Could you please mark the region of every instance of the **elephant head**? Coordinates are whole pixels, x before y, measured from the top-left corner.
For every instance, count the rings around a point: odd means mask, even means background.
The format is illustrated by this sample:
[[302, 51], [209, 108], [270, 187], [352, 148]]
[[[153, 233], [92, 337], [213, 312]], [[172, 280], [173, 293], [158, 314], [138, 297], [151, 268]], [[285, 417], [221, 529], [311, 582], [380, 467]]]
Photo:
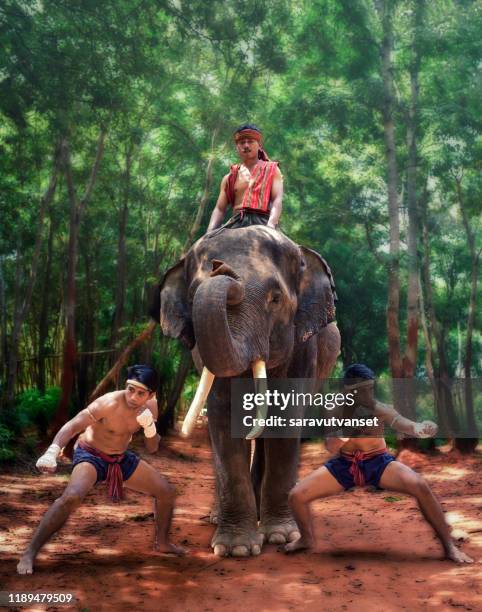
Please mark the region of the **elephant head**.
[[178, 339], [191, 349], [196, 346], [204, 366], [217, 377], [228, 377], [241, 375], [257, 362], [265, 362], [268, 369], [277, 368], [289, 362], [296, 344], [305, 342], [334, 319], [334, 302], [336, 298], [331, 272], [325, 261], [315, 251], [297, 245], [280, 232], [261, 226], [254, 226], [234, 230], [224, 229], [205, 235], [195, 243], [185, 257], [165, 273], [151, 315], [159, 321], [165, 335]]

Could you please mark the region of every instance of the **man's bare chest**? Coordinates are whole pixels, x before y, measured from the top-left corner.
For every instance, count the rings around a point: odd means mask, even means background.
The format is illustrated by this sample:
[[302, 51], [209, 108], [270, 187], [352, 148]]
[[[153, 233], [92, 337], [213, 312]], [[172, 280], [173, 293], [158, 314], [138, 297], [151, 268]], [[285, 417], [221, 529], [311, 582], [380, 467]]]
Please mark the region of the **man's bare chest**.
[[234, 186], [234, 190], [235, 200], [236, 204], [241, 203], [245, 193], [249, 185], [249, 178], [242, 176], [241, 177], [239, 173]]
[[141, 428], [137, 422], [134, 414], [116, 414], [112, 415], [106, 416], [101, 419], [95, 424], [94, 429], [95, 430], [111, 436], [122, 437], [130, 436]]

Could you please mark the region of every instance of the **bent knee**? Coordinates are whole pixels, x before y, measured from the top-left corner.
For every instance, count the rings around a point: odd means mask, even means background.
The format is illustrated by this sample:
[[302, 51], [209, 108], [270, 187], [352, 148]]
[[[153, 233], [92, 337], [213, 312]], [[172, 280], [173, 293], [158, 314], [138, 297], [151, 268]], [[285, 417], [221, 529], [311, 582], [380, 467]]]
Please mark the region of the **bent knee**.
[[160, 480], [156, 489], [154, 496], [158, 499], [164, 502], [169, 501], [173, 502], [176, 496], [176, 491], [175, 487], [166, 481]]
[[84, 498], [83, 494], [76, 490], [66, 490], [61, 497], [56, 500], [60, 505], [64, 506], [70, 510], [72, 510], [80, 506]]
[[308, 492], [306, 488], [297, 484], [289, 493], [288, 497], [288, 501], [290, 506], [307, 502], [307, 496]]
[[414, 485], [415, 489], [418, 494], [425, 494], [429, 492], [430, 492], [430, 488], [427, 482], [423, 477], [419, 476], [418, 476], [416, 480]]
[[404, 480], [404, 483], [407, 490], [415, 496], [422, 495], [430, 491], [430, 488], [428, 484], [425, 479], [417, 474], [414, 474]]

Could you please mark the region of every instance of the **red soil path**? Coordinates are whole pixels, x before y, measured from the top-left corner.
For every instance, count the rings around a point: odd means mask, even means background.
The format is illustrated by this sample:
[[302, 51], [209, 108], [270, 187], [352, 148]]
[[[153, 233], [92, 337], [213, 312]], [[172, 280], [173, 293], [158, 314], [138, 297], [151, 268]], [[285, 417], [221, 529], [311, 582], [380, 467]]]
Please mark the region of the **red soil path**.
[[[442, 501], [449, 521], [464, 539], [463, 550], [476, 560], [472, 566], [458, 566], [442, 559], [442, 550], [411, 498], [396, 493], [355, 491], [314, 503], [313, 507], [319, 540], [319, 551], [287, 557], [273, 545], [266, 545], [259, 557], [245, 559], [217, 558], [211, 553], [210, 540], [214, 527], [207, 522], [213, 494], [213, 474], [205, 429], [198, 428], [193, 439], [186, 441], [174, 437], [164, 440], [159, 454], [146, 458], [177, 487], [178, 495], [172, 539], [190, 549], [185, 558], [161, 556], [151, 550], [153, 524], [149, 499], [132, 491], [120, 506], [107, 501], [103, 485], [96, 488], [59, 534], [40, 553], [33, 576], [19, 576], [14, 572], [18, 557], [47, 506], [61, 494], [70, 469], [62, 467], [56, 476], [35, 475], [31, 472], [0, 474], [0, 591], [29, 591], [74, 592], [78, 600], [74, 606], [52, 607], [48, 610], [107, 611], [111, 610], [222, 611], [308, 610], [373, 612], [407, 610], [482, 610], [482, 518], [482, 453], [464, 459], [449, 453], [427, 457], [403, 452], [402, 461], [422, 472]], [[328, 456], [320, 443], [302, 445], [301, 476], [325, 461]], [[22, 609], [45, 610], [45, 605]]]

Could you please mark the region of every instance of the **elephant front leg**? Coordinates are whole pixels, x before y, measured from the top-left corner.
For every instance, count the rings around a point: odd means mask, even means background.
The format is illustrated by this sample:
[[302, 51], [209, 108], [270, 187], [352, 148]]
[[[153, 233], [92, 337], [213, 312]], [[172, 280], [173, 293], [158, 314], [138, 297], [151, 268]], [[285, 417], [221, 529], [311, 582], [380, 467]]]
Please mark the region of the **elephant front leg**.
[[261, 493], [261, 517], [259, 530], [263, 537], [264, 541], [274, 544], [282, 544], [297, 539], [300, 535], [297, 525], [291, 513], [288, 502], [289, 493], [296, 483], [299, 448], [299, 439], [264, 439], [265, 453], [265, 468]]
[[245, 440], [231, 438], [230, 419], [230, 392], [229, 381], [216, 380], [208, 402], [208, 418], [216, 479], [216, 489], [217, 527], [211, 542], [215, 554], [219, 556], [246, 556], [260, 554], [263, 540], [257, 529], [257, 517], [255, 497], [250, 478], [248, 449]]

